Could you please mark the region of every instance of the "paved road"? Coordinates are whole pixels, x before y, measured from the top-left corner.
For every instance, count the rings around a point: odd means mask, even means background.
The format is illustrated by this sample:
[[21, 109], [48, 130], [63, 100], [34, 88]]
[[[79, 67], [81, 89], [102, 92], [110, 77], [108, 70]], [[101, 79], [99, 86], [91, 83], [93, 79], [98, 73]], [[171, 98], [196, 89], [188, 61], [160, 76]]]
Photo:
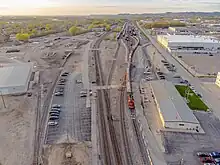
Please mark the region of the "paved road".
[[89, 83], [89, 72], [88, 70], [89, 66], [88, 68], [89, 57], [88, 57], [90, 53], [89, 52], [89, 51], [91, 48], [92, 41], [90, 41], [87, 45], [84, 52], [83, 56], [83, 60], [84, 64], [83, 62], [83, 67], [81, 67], [83, 71], [82, 74], [83, 72], [83, 76], [82, 78], [84, 86], [85, 89], [89, 89], [90, 88]]
[[[132, 79], [135, 80], [132, 84], [133, 93], [136, 107], [136, 111], [137, 119], [141, 121], [142, 128], [144, 131], [142, 132], [146, 133], [147, 137], [143, 140], [146, 142], [146, 148], [150, 151], [150, 155], [153, 160], [154, 163], [157, 164], [164, 165], [166, 164], [161, 151], [159, 147], [155, 138], [149, 129], [146, 119], [143, 114], [143, 110], [141, 106], [141, 98], [140, 94], [139, 89], [140, 80], [146, 77], [143, 73], [146, 70], [145, 67], [148, 66], [150, 67], [148, 62], [149, 56], [148, 56], [146, 51], [144, 51], [144, 48], [139, 48], [135, 54], [134, 55], [133, 60], [136, 65], [136, 67], [132, 69]], [[156, 75], [153, 73], [151, 76], [151, 77], [156, 79]], [[146, 159], [148, 160], [148, 164], [150, 164], [150, 159]]]
[[203, 99], [210, 109], [212, 109], [215, 115], [219, 118], [220, 118], [220, 110], [219, 112], [220, 103], [218, 99], [214, 96], [213, 96], [211, 92], [210, 92], [206, 89], [198, 78], [194, 77], [181, 66], [168, 52], [157, 43], [156, 39], [155, 39], [151, 36], [147, 34], [142, 30], [145, 34], [146, 35], [147, 35], [151, 42], [161, 54], [162, 55], [167, 59], [167, 61], [175, 65], [177, 69], [177, 73], [179, 73], [183, 78], [188, 80], [194, 87], [195, 85], [195, 90], [202, 94], [203, 95]]
[[50, 144], [56, 143], [62, 141], [69, 141], [67, 140], [76, 141], [85, 141], [90, 140], [91, 136], [91, 118], [90, 116], [91, 112], [90, 110], [86, 108], [85, 103], [86, 105], [86, 98], [82, 97], [80, 97], [80, 92], [83, 88], [83, 84], [81, 83], [76, 83], [76, 79], [82, 79], [82, 78], [81, 74], [77, 73], [73, 73], [69, 75], [69, 76], [65, 86], [65, 91], [64, 96], [54, 96], [53, 99], [52, 104], [58, 104], [62, 105], [62, 110], [60, 114], [59, 126], [49, 126], [48, 129], [47, 136], [47, 140], [46, 142]]

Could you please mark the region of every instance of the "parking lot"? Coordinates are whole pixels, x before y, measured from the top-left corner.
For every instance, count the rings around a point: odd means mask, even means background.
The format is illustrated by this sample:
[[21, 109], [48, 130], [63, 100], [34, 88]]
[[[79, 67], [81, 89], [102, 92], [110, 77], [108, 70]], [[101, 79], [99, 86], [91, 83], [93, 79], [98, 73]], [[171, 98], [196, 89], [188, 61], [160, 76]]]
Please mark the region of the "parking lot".
[[220, 56], [218, 55], [213, 56], [205, 55], [182, 55], [181, 61], [182, 60], [188, 65], [193, 68], [196, 72], [204, 74], [211, 74], [209, 75], [219, 72], [220, 68]]
[[182, 158], [185, 165], [199, 165], [201, 164], [197, 156], [196, 157], [197, 152], [205, 152], [220, 151], [220, 123], [219, 119], [215, 117], [212, 113], [198, 112], [194, 112], [195, 115], [199, 121], [206, 134], [203, 135], [199, 134], [180, 133], [174, 132], [163, 132], [163, 139], [166, 152], [165, 157], [166, 161], [171, 165], [172, 164], [173, 165], [180, 164]]
[[91, 136], [91, 113], [90, 109], [86, 109], [86, 97], [80, 97], [80, 93], [83, 87], [83, 85], [81, 82], [82, 78], [81, 74], [77, 73], [72, 73], [65, 77], [66, 79], [65, 85], [57, 85], [56, 88], [64, 86], [64, 95], [62, 96], [53, 96], [52, 105], [56, 104], [61, 105], [61, 110], [58, 121], [57, 119], [58, 125], [50, 126], [48, 126], [47, 132], [46, 143], [49, 144], [59, 143], [63, 142], [72, 141], [86, 141], [90, 140]]

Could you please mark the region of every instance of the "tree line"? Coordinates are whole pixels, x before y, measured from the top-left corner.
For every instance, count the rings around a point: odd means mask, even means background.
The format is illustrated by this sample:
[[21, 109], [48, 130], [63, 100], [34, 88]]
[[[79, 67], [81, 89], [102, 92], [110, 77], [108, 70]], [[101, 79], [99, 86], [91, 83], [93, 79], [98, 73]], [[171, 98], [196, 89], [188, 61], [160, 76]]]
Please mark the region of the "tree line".
[[177, 27], [185, 27], [186, 25], [187, 24], [177, 21], [169, 21], [171, 22], [165, 21], [160, 21], [151, 23], [146, 23], [145, 22], [144, 27], [148, 29], [155, 28], [162, 28]]

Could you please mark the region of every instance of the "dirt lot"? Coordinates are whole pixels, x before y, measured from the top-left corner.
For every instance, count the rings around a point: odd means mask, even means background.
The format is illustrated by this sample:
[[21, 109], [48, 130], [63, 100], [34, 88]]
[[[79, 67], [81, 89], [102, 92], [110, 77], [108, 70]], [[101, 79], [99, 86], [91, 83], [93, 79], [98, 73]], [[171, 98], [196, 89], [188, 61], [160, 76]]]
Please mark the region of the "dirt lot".
[[[44, 165], [89, 165], [90, 163], [90, 146], [87, 144], [86, 143], [74, 144], [68, 143], [70, 144], [64, 143], [61, 144], [45, 146], [47, 147], [44, 149], [44, 153], [45, 157], [43, 159]], [[70, 158], [66, 158], [66, 153], [71, 153], [72, 155], [72, 157]]]
[[190, 66], [195, 67], [195, 71], [202, 74], [211, 74], [219, 72], [220, 68], [220, 56], [218, 55], [214, 56], [204, 55], [183, 55], [182, 58], [183, 61]]
[[174, 165], [180, 163], [180, 160], [183, 159], [185, 165], [198, 165], [200, 164], [197, 157], [196, 156], [196, 152], [205, 151], [203, 152], [219, 151], [220, 147], [220, 123], [219, 119], [215, 117], [212, 113], [198, 112], [194, 112], [195, 115], [199, 121], [202, 127], [206, 133], [205, 135], [194, 134], [184, 133], [179, 133], [165, 132], [163, 133], [164, 137], [164, 143], [166, 151], [165, 157], [168, 163]]
[[[33, 39], [28, 43], [22, 44], [23, 45], [14, 46], [14, 45], [2, 47], [0, 49], [0, 56], [3, 56], [12, 60], [16, 62], [17, 61], [26, 62], [30, 61], [35, 62], [35, 65], [39, 68], [37, 69], [54, 68], [60, 67], [62, 63], [64, 55], [66, 55], [70, 52], [73, 52], [73, 56], [76, 56], [82, 53], [83, 49], [83, 46], [88, 43], [90, 39], [94, 39], [95, 37], [93, 33], [87, 33], [89, 34], [85, 34], [73, 37], [69, 36], [63, 36], [59, 38], [61, 39], [55, 40], [59, 37], [58, 36], [52, 35], [52, 36]], [[8, 50], [12, 50], [10, 49], [16, 49], [20, 50], [20, 52], [10, 53], [4, 53]]]
[[16, 164], [18, 165], [31, 164], [32, 159], [33, 145], [34, 136], [35, 120], [35, 110], [37, 97], [34, 95], [32, 95], [32, 98], [29, 98], [25, 95], [21, 96], [3, 96], [6, 104], [6, 109], [3, 108], [2, 100], [1, 99], [0, 120], [0, 133], [1, 131], [0, 138], [0, 163], [3, 165], [12, 165]]

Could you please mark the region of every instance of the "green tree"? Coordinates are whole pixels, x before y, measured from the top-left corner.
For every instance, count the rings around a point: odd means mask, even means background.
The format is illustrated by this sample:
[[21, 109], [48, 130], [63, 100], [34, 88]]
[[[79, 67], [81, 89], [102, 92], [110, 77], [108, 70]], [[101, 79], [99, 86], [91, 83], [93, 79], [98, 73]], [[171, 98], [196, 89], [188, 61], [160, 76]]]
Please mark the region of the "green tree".
[[78, 31], [79, 33], [79, 28], [75, 26], [72, 26], [69, 30], [70, 34], [72, 35], [76, 35], [77, 33]]
[[48, 31], [52, 29], [50, 24], [46, 24], [45, 29], [46, 27], [47, 32]]
[[94, 26], [95, 25], [91, 24], [88, 26], [88, 30], [92, 30], [90, 29], [94, 28]]
[[37, 34], [37, 30], [36, 29], [32, 29], [32, 32], [34, 35]]
[[28, 40], [30, 36], [29, 34], [25, 33], [19, 33], [17, 34], [16, 35], [16, 39], [20, 41], [28, 41]]
[[106, 31], [110, 31], [111, 30], [111, 26], [110, 25], [106, 25]]

